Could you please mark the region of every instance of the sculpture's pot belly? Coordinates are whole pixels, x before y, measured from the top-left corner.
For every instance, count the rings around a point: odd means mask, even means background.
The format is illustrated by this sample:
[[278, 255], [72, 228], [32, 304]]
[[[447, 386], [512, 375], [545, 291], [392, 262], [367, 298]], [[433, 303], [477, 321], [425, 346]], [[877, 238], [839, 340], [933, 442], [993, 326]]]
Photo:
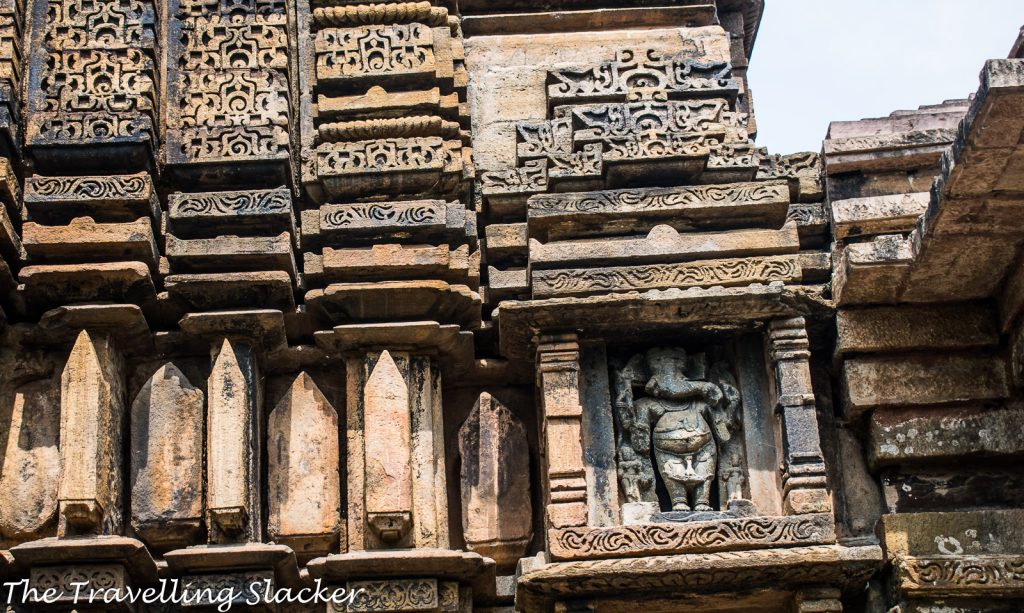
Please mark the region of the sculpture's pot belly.
[[662, 451], [677, 454], [691, 454], [699, 451], [712, 440], [712, 432], [709, 425], [699, 411], [695, 409], [686, 409], [677, 411], [668, 411], [659, 419], [654, 429], [653, 436], [655, 447]]

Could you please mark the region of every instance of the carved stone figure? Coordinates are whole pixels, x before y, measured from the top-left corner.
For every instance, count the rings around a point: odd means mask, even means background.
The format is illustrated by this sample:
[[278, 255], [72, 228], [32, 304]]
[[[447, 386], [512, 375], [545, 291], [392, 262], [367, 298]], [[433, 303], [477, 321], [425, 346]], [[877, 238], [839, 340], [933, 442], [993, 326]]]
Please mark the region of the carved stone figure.
[[[627, 502], [655, 502], [655, 469], [667, 489], [673, 511], [713, 512], [713, 489], [722, 463], [722, 478], [730, 483], [729, 492], [718, 492], [723, 507], [727, 497], [740, 498], [743, 478], [738, 454], [731, 455], [728, 465], [720, 462], [733, 436], [740, 428], [739, 412], [740, 396], [734, 380], [721, 362], [708, 369], [704, 355], [690, 356], [681, 348], [655, 348], [631, 358], [625, 366], [612, 372], [616, 387], [614, 405], [619, 427], [618, 448], [620, 484]], [[644, 397], [634, 400], [634, 387], [643, 388]]]

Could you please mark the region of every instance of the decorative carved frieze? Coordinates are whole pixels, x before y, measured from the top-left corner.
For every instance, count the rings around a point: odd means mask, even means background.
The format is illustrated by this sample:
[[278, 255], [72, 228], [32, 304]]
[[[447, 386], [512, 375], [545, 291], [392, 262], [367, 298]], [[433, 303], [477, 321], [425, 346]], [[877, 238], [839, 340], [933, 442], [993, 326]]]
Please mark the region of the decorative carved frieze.
[[100, 222], [131, 222], [145, 216], [157, 222], [160, 218], [160, 207], [153, 181], [148, 173], [126, 175], [78, 176], [48, 176], [34, 175], [26, 178], [24, 197], [25, 206], [32, 220], [44, 224], [67, 224], [75, 217], [86, 216]]
[[347, 612], [413, 612], [434, 611], [438, 609], [440, 599], [438, 581], [434, 579], [393, 579], [389, 580], [365, 581], [350, 582], [347, 586], [349, 590], [364, 590], [347, 607]]
[[[227, 1], [171, 0], [163, 28], [167, 64], [165, 118], [167, 132], [164, 154], [166, 163], [172, 166], [191, 165], [265, 163], [260, 167], [274, 169], [269, 173], [252, 173], [244, 175], [261, 182], [284, 180], [289, 163], [290, 139], [289, 131], [290, 103], [287, 11], [285, 1], [272, 0], [250, 3]], [[224, 175], [230, 182], [232, 175]]]
[[[181, 607], [186, 610], [193, 609], [204, 611], [222, 606], [254, 607], [252, 585], [259, 584], [256, 594], [257, 599], [254, 610], [264, 610], [259, 607], [269, 605], [262, 600], [268, 584], [272, 594], [276, 588], [274, 571], [260, 571], [254, 570], [242, 573], [187, 575], [181, 581], [182, 594]], [[233, 598], [226, 601], [228, 595]]]
[[549, 552], [554, 560], [573, 560], [755, 549], [792, 546], [829, 544], [835, 541], [834, 522], [829, 514], [786, 517], [753, 517], [700, 522], [649, 524], [604, 528], [570, 528], [548, 531]]
[[[156, 102], [154, 7], [148, 0], [102, 0], [95, 2], [84, 0], [33, 0], [29, 57], [26, 143], [36, 151], [37, 158], [44, 153], [41, 148], [63, 148], [91, 144], [126, 145], [135, 152], [129, 162], [137, 168], [145, 166], [156, 139], [154, 129]], [[122, 170], [123, 156], [89, 158], [90, 165]]]
[[216, 233], [237, 234], [246, 231], [267, 235], [278, 232], [295, 230], [291, 193], [286, 187], [271, 190], [257, 190], [171, 194], [168, 198], [169, 228], [179, 237], [189, 237], [210, 236]]
[[[348, 28], [326, 28], [317, 32], [314, 42], [316, 57], [316, 77], [321, 83], [342, 80], [350, 87], [356, 82], [385, 77], [392, 81], [400, 79], [407, 82], [431, 84], [434, 80], [453, 77], [452, 57], [444, 47], [450, 44], [447, 28], [433, 28], [421, 23], [376, 25]], [[332, 18], [326, 12], [320, 12], [316, 17]]]
[[894, 563], [899, 590], [907, 597], [942, 597], [1019, 596], [1024, 595], [1024, 556], [1016, 555], [960, 555], [924, 557], [901, 557]]
[[414, 138], [383, 138], [376, 140], [325, 144], [318, 148], [316, 160], [317, 173], [327, 193], [334, 197], [347, 198], [370, 194], [392, 195], [446, 192], [453, 190], [461, 179], [463, 163], [460, 141], [446, 141], [441, 137], [429, 136]]
[[101, 602], [104, 596], [109, 596], [114, 603], [114, 596], [110, 591], [115, 592], [122, 600], [127, 595], [123, 592], [130, 583], [125, 567], [120, 564], [80, 564], [69, 566], [35, 566], [30, 570], [29, 586], [41, 594], [47, 590], [56, 590], [56, 599], [44, 600], [41, 596], [37, 602], [24, 603], [40, 606], [47, 604], [72, 605], [88, 602], [91, 595], [98, 596], [97, 602]]
[[602, 63], [594, 67], [549, 70], [547, 94], [552, 103], [565, 101], [580, 102], [590, 100], [619, 99], [635, 100], [699, 96], [735, 98], [741, 86], [739, 80], [731, 78], [731, 66], [725, 62], [703, 61], [693, 58], [691, 53], [685, 51], [670, 57], [653, 50], [639, 53], [625, 49], [617, 53], [614, 60]]
[[710, 260], [690, 263], [611, 267], [598, 269], [540, 270], [534, 271], [532, 277], [533, 294], [535, 298], [555, 296], [576, 296], [607, 292], [632, 291], [675, 288], [748, 285], [753, 283], [786, 282], [799, 282], [803, 274], [798, 256], [766, 256], [734, 259]]
[[781, 226], [789, 209], [790, 193], [787, 184], [781, 181], [668, 188], [639, 188], [593, 192], [541, 194], [530, 197], [528, 204], [528, 217], [532, 238], [602, 234], [652, 228], [660, 222], [680, 230], [705, 230], [733, 227], [740, 224], [763, 225], [776, 228]]

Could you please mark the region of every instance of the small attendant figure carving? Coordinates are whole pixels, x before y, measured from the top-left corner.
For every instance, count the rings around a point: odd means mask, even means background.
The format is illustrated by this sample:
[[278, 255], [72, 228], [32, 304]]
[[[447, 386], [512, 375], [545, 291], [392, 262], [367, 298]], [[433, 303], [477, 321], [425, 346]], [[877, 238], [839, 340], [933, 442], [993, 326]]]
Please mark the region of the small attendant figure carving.
[[[731, 375], [718, 363], [708, 371], [702, 354], [692, 360], [684, 350], [676, 348], [656, 348], [635, 356], [622, 368], [613, 373], [616, 389], [614, 406], [619, 428], [618, 446], [620, 483], [628, 502], [656, 501], [654, 471], [650, 459], [652, 455], [670, 497], [673, 511], [709, 512], [714, 510], [711, 505], [713, 485], [718, 477], [719, 459], [735, 431], [739, 429], [739, 394]], [[741, 496], [743, 475], [735, 476], [730, 472], [727, 479], [730, 483], [728, 495]], [[633, 386], [642, 387], [645, 396], [633, 402]], [[737, 457], [729, 468], [736, 467], [742, 473]]]

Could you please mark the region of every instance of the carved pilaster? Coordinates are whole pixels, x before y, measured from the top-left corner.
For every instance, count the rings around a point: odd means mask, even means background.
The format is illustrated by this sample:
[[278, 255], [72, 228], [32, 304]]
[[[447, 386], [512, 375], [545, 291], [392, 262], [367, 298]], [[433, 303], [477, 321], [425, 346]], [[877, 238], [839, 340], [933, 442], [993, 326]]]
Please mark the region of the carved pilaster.
[[210, 543], [252, 542], [261, 540], [261, 513], [259, 492], [260, 458], [259, 450], [260, 432], [259, 408], [261, 404], [260, 380], [254, 349], [247, 342], [225, 339], [213, 348], [213, 365], [208, 384], [207, 441], [207, 522]]
[[337, 413], [308, 374], [304, 372], [298, 375], [269, 417], [268, 430], [268, 538], [291, 547], [304, 559], [330, 553], [337, 547], [340, 531], [340, 466], [338, 420]]
[[53, 534], [57, 505], [58, 480], [60, 469], [60, 455], [58, 446], [60, 433], [60, 390], [53, 379], [42, 379], [16, 387], [12, 397], [5, 395], [4, 400], [11, 399], [10, 412], [0, 415], [0, 450], [5, 468], [0, 474], [0, 536], [9, 541], [21, 542]]
[[541, 337], [538, 349], [538, 375], [542, 398], [542, 453], [545, 472], [544, 499], [548, 528], [562, 528], [588, 525], [587, 489], [582, 440], [582, 408], [580, 392], [580, 354], [576, 334]]
[[461, 489], [463, 533], [468, 549], [495, 560], [501, 566], [512, 567], [525, 552], [532, 536], [532, 516], [529, 459], [529, 449], [524, 426], [509, 409], [485, 391], [480, 395], [470, 415], [460, 428], [458, 436], [461, 459]]
[[802, 317], [771, 321], [769, 328], [770, 358], [774, 367], [777, 407], [781, 420], [784, 451], [784, 472], [783, 476], [784, 504], [787, 514], [831, 512], [831, 501], [826, 488], [826, 475], [817, 422], [815, 399], [809, 364], [810, 352], [805, 322]]
[[59, 514], [58, 536], [65, 537], [89, 534], [119, 534], [122, 529], [122, 440], [125, 417], [124, 382], [124, 361], [109, 336], [90, 333], [84, 330], [79, 333], [61, 376], [61, 465], [58, 488]]
[[136, 533], [152, 548], [162, 550], [196, 544], [203, 522], [204, 393], [193, 385], [173, 363], [167, 363], [158, 369], [140, 390], [131, 407], [131, 524]]
[[347, 360], [348, 444], [348, 548], [357, 550], [393, 547], [439, 547], [448, 544], [446, 488], [444, 474], [443, 423], [441, 414], [440, 377], [435, 358], [398, 351], [384, 351], [352, 356]]

